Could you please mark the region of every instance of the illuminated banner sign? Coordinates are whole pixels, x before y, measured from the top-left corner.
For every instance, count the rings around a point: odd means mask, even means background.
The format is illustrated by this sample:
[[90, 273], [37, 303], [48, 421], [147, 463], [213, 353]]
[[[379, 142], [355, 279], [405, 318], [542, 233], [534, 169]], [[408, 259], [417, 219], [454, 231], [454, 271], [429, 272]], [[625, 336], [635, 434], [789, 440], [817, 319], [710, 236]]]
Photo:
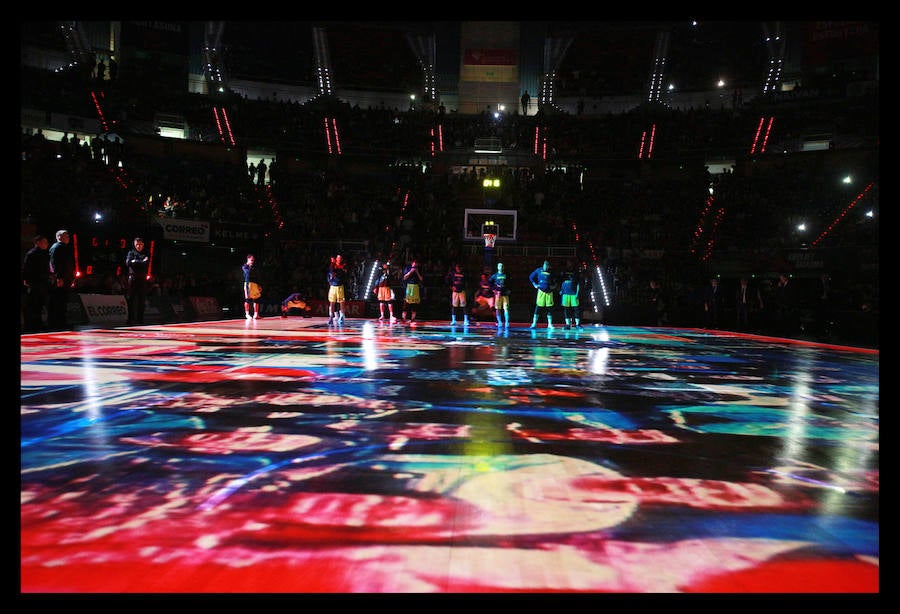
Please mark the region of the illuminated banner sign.
[[210, 236], [210, 224], [208, 221], [186, 220], [174, 218], [156, 218], [156, 222], [162, 226], [163, 230], [163, 238], [169, 240], [195, 241], [198, 242], [209, 242]]
[[483, 66], [512, 66], [517, 65], [517, 52], [513, 49], [466, 49], [464, 53], [464, 65]]
[[518, 55], [515, 49], [467, 49], [464, 54], [464, 60], [460, 70], [460, 81], [491, 83], [518, 83], [519, 77]]
[[91, 294], [78, 294], [80, 298], [89, 322], [93, 324], [124, 324], [127, 320], [128, 314], [127, 303], [125, 297], [121, 295]]
[[487, 67], [483, 66], [476, 67], [468, 66], [463, 66], [460, 71], [460, 80], [466, 82], [497, 83], [518, 83], [518, 66], [491, 66]]
[[805, 25], [803, 52], [804, 62], [810, 65], [823, 65], [832, 62], [854, 58], [863, 55], [876, 55], [879, 51], [879, 31], [878, 22], [850, 21], [815, 21]]

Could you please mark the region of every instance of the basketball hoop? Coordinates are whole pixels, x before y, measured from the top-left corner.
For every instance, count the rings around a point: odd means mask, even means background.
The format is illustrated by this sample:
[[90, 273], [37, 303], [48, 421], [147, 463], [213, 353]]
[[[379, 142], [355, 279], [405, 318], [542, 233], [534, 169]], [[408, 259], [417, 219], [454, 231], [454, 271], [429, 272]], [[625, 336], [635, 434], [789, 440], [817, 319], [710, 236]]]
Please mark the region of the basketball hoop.
[[485, 248], [494, 248], [495, 241], [497, 235], [493, 233], [484, 233], [483, 236], [484, 240]]

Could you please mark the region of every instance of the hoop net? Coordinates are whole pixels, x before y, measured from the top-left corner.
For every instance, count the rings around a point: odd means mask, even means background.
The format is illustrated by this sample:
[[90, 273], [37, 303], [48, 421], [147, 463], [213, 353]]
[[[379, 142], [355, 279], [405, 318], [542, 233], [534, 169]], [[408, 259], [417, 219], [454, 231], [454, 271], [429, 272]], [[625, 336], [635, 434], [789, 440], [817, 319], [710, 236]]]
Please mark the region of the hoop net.
[[493, 248], [495, 243], [496, 237], [497, 235], [493, 233], [484, 233], [483, 236], [484, 240], [485, 248]]

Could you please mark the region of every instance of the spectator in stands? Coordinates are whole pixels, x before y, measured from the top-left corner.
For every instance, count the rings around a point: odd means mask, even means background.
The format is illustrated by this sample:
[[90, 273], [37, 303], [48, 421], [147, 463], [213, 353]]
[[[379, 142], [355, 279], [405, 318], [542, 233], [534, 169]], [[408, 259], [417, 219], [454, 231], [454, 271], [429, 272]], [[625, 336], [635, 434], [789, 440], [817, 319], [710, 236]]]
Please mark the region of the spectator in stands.
[[69, 133], [65, 131], [59, 142], [59, 157], [63, 159], [68, 159], [70, 156], [70, 146]]
[[268, 168], [266, 164], [264, 159], [260, 159], [260, 160], [256, 167], [257, 171], [257, 185], [265, 185], [267, 170]]
[[26, 150], [29, 158], [38, 161], [44, 161], [47, 157], [47, 140], [41, 128], [38, 128], [28, 141]]
[[171, 194], [170, 196], [167, 196], [161, 207], [160, 214], [161, 217], [175, 217], [180, 204], [172, 198]]
[[90, 146], [91, 150], [91, 157], [93, 162], [98, 165], [103, 163], [103, 139], [101, 138], [101, 134], [96, 134], [91, 140]]

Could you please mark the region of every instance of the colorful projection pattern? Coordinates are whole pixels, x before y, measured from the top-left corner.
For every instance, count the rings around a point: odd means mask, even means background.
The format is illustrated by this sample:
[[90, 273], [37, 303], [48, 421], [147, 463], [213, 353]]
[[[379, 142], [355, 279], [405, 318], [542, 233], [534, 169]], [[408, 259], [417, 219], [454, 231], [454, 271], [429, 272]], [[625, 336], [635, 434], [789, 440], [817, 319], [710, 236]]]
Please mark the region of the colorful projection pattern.
[[592, 326], [581, 330], [459, 327], [429, 321], [415, 328], [357, 320], [329, 329], [323, 319], [276, 318], [21, 336], [21, 592], [40, 593], [879, 593], [879, 352], [696, 330]]

